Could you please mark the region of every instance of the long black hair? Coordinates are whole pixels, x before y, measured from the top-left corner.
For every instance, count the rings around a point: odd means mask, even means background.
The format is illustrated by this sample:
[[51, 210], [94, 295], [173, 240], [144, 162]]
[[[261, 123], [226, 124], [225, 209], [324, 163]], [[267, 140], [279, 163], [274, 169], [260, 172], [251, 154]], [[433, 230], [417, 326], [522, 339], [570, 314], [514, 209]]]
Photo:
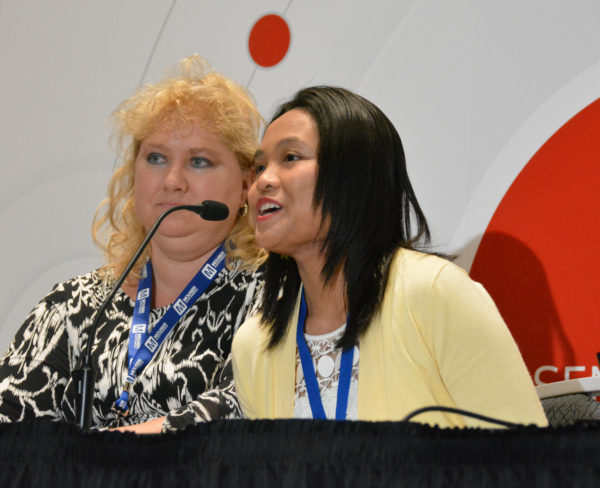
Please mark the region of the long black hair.
[[[417, 243], [427, 243], [430, 237], [428, 225], [418, 203], [407, 173], [404, 152], [401, 140], [394, 126], [378, 107], [364, 98], [348, 90], [336, 87], [319, 86], [300, 90], [293, 99], [279, 106], [271, 122], [293, 109], [299, 109], [309, 114], [316, 123], [319, 139], [317, 154], [318, 168], [313, 205], [321, 208], [323, 221], [328, 221], [329, 227], [322, 249], [325, 259], [322, 274], [326, 284], [341, 270], [346, 284], [346, 308], [350, 315], [345, 331], [338, 344], [342, 349], [351, 346], [365, 333], [372, 319], [380, 307], [387, 283], [390, 265], [395, 252], [399, 247], [413, 249]], [[280, 343], [285, 333], [295, 305], [301, 283], [297, 267], [293, 259], [270, 252], [266, 264], [265, 289], [261, 308], [263, 324], [269, 328], [270, 336], [268, 347], [272, 349]]]

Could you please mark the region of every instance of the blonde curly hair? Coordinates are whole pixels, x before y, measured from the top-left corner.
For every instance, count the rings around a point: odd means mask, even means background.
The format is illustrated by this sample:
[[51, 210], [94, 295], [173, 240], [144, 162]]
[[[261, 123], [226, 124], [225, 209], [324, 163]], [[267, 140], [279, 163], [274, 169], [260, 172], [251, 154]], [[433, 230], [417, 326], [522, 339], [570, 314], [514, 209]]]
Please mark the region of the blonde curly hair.
[[[95, 213], [92, 229], [93, 240], [105, 255], [106, 261], [103, 271], [114, 276], [120, 275], [145, 237], [146, 233], [134, 210], [135, 162], [143, 140], [153, 133], [157, 127], [166, 124], [178, 126], [182, 123], [202, 123], [219, 136], [237, 157], [241, 170], [248, 171], [252, 170], [254, 154], [257, 148], [259, 131], [263, 121], [250, 94], [241, 86], [217, 72], [199, 55], [195, 54], [181, 60], [174, 73], [158, 83], [142, 85], [135, 94], [120, 104], [112, 115], [114, 126], [113, 136], [117, 141], [117, 148], [123, 162], [114, 172], [108, 185], [107, 196], [101, 203]], [[262, 252], [256, 246], [252, 229], [247, 220], [247, 215], [242, 215], [238, 219], [226, 242], [229, 264], [237, 257], [249, 263], [260, 259]], [[133, 270], [133, 276], [138, 278], [144, 258], [149, 254], [148, 248]]]

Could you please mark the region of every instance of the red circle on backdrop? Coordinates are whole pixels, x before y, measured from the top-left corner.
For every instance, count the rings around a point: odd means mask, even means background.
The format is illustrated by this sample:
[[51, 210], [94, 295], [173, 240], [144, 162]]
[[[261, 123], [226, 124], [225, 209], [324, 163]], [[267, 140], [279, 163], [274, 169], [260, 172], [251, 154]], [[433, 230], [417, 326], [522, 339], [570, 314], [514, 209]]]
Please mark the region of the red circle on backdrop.
[[471, 277], [483, 284], [492, 296], [519, 346], [531, 374], [542, 382], [560, 381], [569, 378], [592, 376], [599, 371], [596, 353], [600, 352], [600, 98], [581, 111], [560, 128], [536, 153], [514, 181], [499, 205], [482, 239], [471, 269]]
[[285, 56], [289, 48], [290, 42], [290, 30], [285, 20], [277, 14], [270, 14], [262, 17], [255, 23], [251, 30], [248, 42], [250, 54], [252, 58], [259, 66], [266, 67], [271, 67], [279, 63]]

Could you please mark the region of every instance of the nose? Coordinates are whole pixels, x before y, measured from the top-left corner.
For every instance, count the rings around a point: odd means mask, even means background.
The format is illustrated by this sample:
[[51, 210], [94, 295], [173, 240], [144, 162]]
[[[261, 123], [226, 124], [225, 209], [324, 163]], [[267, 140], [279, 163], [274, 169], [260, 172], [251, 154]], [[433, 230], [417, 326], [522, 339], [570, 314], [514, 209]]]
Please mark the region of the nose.
[[255, 182], [256, 186], [259, 191], [264, 192], [271, 188], [277, 188], [279, 181], [278, 174], [276, 169], [276, 165], [272, 164], [273, 165], [267, 165], [257, 176]]
[[167, 190], [172, 192], [179, 191], [187, 191], [187, 182], [184, 165], [175, 163], [168, 165], [165, 176], [164, 181], [164, 185]]

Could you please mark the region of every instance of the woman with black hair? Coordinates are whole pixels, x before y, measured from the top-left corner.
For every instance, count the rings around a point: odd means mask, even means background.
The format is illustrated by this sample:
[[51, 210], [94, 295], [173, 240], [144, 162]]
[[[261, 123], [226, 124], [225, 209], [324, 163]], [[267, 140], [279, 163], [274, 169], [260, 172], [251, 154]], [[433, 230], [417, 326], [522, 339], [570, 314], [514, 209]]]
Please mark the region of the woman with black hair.
[[[252, 418], [324, 418], [374, 420], [399, 420], [418, 408], [432, 406], [458, 408], [511, 422], [546, 425], [546, 419], [518, 349], [489, 295], [462, 270], [443, 258], [416, 249], [425, 247], [431, 235], [408, 178], [401, 139], [389, 119], [371, 102], [343, 88], [315, 87], [301, 90], [292, 100], [282, 105], [267, 128], [255, 159], [256, 178], [249, 191], [249, 206], [258, 245], [270, 251], [266, 263], [266, 282], [260, 314], [243, 324], [233, 340], [233, 359], [237, 393], [245, 416]], [[486, 422], [453, 413], [434, 411], [420, 415], [417, 420], [442, 426], [493, 426]]]

